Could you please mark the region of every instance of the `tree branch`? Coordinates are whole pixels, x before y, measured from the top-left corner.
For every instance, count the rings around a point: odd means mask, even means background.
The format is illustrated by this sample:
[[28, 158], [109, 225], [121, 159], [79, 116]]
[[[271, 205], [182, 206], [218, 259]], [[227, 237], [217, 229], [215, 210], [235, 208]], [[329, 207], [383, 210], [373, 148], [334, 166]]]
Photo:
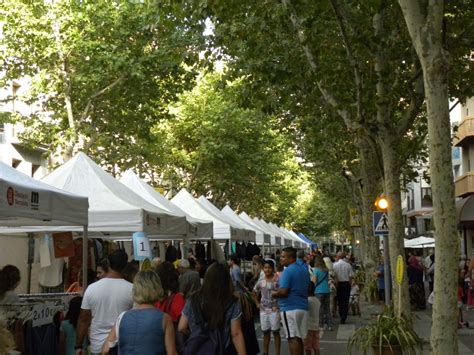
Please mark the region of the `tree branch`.
[[341, 4], [336, 0], [331, 0], [331, 4], [333, 8], [335, 15], [342, 37], [344, 45], [348, 59], [353, 71], [357, 100], [356, 98], [357, 108], [357, 117], [359, 121], [363, 121], [363, 87], [359, 64], [355, 57], [347, 32], [345, 23], [345, 19], [347, 23], [347, 18], [344, 14], [344, 11]]
[[405, 21], [410, 35], [416, 43], [419, 42], [420, 33], [421, 29], [424, 25], [426, 20], [422, 13], [419, 1], [417, 0], [398, 0], [400, 6], [404, 15]]
[[403, 116], [398, 125], [398, 129], [397, 129], [399, 136], [403, 136], [412, 124], [421, 111], [422, 106], [424, 101], [425, 94], [424, 89], [424, 83], [423, 76], [419, 74], [420, 70], [420, 66], [418, 60], [416, 63], [414, 76], [412, 77], [416, 78], [414, 81], [414, 85], [410, 93], [411, 98], [409, 108], [405, 112]]
[[[290, 8], [290, 0], [282, 0], [282, 3], [287, 10], [289, 10], [290, 15], [290, 19], [295, 30], [297, 34], [298, 39], [302, 48], [304, 52], [309, 65], [312, 72], [317, 73], [318, 67], [315, 59], [309, 48], [305, 43], [305, 38], [304, 33], [301, 27], [301, 22], [294, 12]], [[316, 81], [317, 86], [323, 97], [328, 104], [335, 109], [337, 113], [341, 116], [344, 122], [349, 129], [354, 129], [354, 123], [352, 119], [349, 111], [341, 109], [335, 97], [326, 89], [321, 80]]]
[[125, 73], [118, 78], [110, 84], [95, 93], [90, 96], [84, 109], [81, 115], [81, 122], [82, 122], [86, 119], [90, 109], [92, 105], [92, 101], [96, 98], [104, 94], [112, 89], [116, 86], [125, 78]]

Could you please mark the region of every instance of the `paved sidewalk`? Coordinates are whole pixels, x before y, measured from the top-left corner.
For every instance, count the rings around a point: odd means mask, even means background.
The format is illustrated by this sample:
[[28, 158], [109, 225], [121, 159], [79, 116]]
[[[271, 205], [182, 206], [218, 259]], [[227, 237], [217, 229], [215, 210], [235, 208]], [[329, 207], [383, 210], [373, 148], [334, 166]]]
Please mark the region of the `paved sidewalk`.
[[[339, 340], [345, 339], [347, 341], [355, 330], [359, 327], [369, 323], [373, 317], [382, 311], [382, 306], [361, 302], [362, 317], [349, 317], [348, 324], [338, 326], [336, 339]], [[423, 354], [429, 354], [430, 346], [429, 342], [430, 340], [432, 321], [432, 310], [430, 306], [426, 310], [413, 312], [415, 316], [414, 323], [414, 328], [419, 337], [424, 340]], [[459, 348], [459, 354], [466, 355], [474, 355], [474, 310], [464, 311], [464, 320], [467, 320], [470, 324], [470, 328], [463, 328], [458, 330], [459, 338], [458, 344]]]
[[[334, 331], [321, 331], [321, 354], [332, 354], [334, 353], [339, 355], [348, 354], [347, 347], [348, 340], [357, 328], [367, 324], [378, 314], [382, 311], [383, 307], [379, 305], [375, 305], [364, 302], [361, 302], [361, 316], [355, 316], [349, 315], [346, 324], [340, 326], [338, 317], [334, 319]], [[464, 319], [470, 323], [470, 328], [459, 329], [459, 355], [474, 355], [474, 310], [464, 311]], [[431, 330], [431, 307], [426, 310], [414, 312], [416, 318], [414, 321], [414, 327], [416, 332], [424, 341], [423, 351], [419, 354], [429, 354], [430, 347], [429, 342]], [[289, 354], [287, 343], [282, 334], [282, 355]], [[257, 323], [257, 334], [260, 344], [260, 349], [263, 350], [263, 338]], [[363, 355], [361, 351], [353, 350], [352, 355]], [[272, 341], [271, 346], [270, 354], [274, 354]]]

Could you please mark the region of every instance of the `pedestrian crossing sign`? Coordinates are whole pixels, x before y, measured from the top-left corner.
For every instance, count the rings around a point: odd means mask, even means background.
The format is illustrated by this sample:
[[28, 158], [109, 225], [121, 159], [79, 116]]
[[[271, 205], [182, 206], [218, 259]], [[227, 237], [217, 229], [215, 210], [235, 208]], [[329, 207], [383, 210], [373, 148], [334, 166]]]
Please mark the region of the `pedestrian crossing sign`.
[[373, 225], [374, 235], [379, 236], [388, 235], [389, 233], [388, 220], [388, 216], [386, 212], [373, 211]]

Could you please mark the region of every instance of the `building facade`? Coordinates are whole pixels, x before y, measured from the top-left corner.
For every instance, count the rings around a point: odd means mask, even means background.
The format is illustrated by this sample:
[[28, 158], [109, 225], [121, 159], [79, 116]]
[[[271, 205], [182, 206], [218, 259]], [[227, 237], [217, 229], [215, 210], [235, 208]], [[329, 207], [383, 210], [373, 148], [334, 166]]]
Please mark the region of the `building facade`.
[[[5, 123], [0, 120], [0, 161], [5, 163], [34, 178], [40, 178], [48, 172], [48, 163], [47, 150], [44, 148], [31, 149], [19, 139], [23, 127], [19, 124]], [[41, 111], [40, 104], [27, 104], [20, 99], [29, 86], [28, 79], [25, 79], [11, 82], [5, 87], [0, 89], [0, 115], [4, 116], [16, 113], [27, 116]]]
[[461, 252], [470, 258], [474, 253], [474, 98], [469, 98], [465, 104], [460, 105], [460, 111], [459, 115], [460, 119], [454, 132], [454, 137], [453, 142], [455, 149], [459, 149], [459, 158], [460, 162], [457, 174], [455, 169], [455, 193], [457, 200], [457, 207], [458, 225], [461, 237]]

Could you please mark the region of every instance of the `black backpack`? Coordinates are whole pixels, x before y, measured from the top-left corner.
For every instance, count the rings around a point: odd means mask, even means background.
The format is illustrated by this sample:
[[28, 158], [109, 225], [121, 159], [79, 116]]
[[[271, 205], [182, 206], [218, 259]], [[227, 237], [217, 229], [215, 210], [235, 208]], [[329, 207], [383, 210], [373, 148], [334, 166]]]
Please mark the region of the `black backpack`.
[[226, 341], [224, 332], [226, 327], [219, 329], [210, 329], [208, 324], [204, 320], [201, 309], [196, 303], [195, 300], [191, 300], [191, 305], [197, 325], [199, 326], [197, 331], [193, 332], [189, 337], [184, 346], [184, 350], [183, 355], [220, 355], [224, 354], [227, 347], [228, 340]]

